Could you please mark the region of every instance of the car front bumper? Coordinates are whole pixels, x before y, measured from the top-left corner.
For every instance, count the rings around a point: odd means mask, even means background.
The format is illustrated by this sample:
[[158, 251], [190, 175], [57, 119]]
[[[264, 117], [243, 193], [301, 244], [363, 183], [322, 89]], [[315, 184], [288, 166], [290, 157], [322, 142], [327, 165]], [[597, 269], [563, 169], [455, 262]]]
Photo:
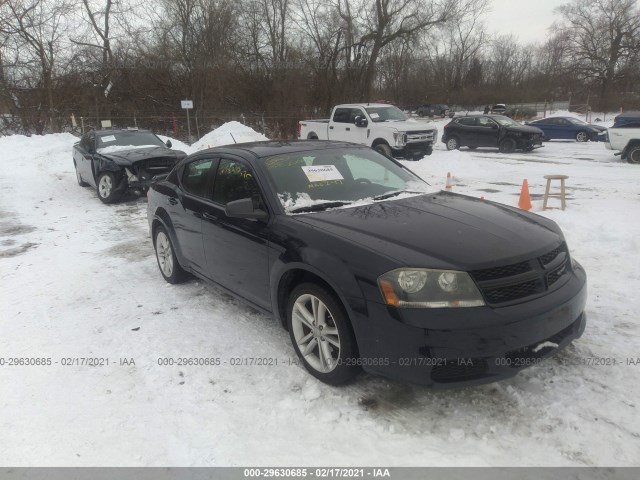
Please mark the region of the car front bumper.
[[485, 307], [450, 309], [399, 309], [375, 302], [368, 302], [366, 317], [357, 318], [356, 326], [361, 364], [366, 371], [399, 380], [436, 387], [451, 387], [487, 383], [507, 378], [557, 352], [582, 335], [586, 325], [585, 307], [587, 294], [586, 275], [581, 266], [577, 264], [569, 280], [560, 288], [534, 300], [499, 308]]

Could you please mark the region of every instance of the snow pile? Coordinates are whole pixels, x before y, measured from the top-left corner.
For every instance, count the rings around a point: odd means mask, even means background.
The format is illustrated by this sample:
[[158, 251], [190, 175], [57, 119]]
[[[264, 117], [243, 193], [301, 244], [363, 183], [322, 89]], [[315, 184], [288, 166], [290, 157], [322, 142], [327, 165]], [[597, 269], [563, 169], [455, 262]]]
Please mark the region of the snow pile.
[[185, 143], [179, 140], [169, 137], [161, 135], [157, 135], [165, 144], [167, 140], [171, 140], [172, 145], [171, 148], [173, 150], [177, 150], [182, 151], [188, 154], [194, 153], [196, 150], [192, 147]]
[[212, 147], [240, 143], [245, 143], [269, 140], [268, 138], [249, 127], [242, 124], [236, 121], [232, 121], [226, 123], [214, 130], [203, 136], [199, 141], [195, 142], [192, 146], [193, 151], [197, 151]]

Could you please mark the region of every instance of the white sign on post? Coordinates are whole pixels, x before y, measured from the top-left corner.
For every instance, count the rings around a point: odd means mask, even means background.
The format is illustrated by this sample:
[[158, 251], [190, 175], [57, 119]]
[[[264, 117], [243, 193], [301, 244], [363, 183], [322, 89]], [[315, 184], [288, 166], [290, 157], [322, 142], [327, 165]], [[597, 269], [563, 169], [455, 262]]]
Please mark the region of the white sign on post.
[[189, 114], [189, 110], [194, 108], [193, 107], [193, 101], [191, 100], [182, 100], [181, 103], [181, 108], [187, 110], [188, 133], [189, 141], [190, 143], [191, 141], [190, 121]]

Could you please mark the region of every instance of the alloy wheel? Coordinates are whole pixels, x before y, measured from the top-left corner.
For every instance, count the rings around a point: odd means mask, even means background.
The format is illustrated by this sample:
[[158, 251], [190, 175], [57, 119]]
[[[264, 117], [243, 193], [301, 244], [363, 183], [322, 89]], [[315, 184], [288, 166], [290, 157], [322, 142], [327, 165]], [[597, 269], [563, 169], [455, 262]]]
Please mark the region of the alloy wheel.
[[173, 270], [173, 254], [170, 241], [164, 232], [160, 231], [156, 238], [156, 254], [160, 268], [165, 277], [171, 277]]
[[327, 373], [332, 371], [337, 367], [340, 354], [340, 336], [332, 314], [324, 303], [316, 296], [309, 294], [303, 294], [294, 302], [292, 317], [293, 336], [301, 354], [312, 368], [321, 373]]
[[100, 180], [98, 188], [100, 196], [103, 198], [107, 198], [110, 196], [113, 186], [112, 178], [108, 175], [103, 175]]

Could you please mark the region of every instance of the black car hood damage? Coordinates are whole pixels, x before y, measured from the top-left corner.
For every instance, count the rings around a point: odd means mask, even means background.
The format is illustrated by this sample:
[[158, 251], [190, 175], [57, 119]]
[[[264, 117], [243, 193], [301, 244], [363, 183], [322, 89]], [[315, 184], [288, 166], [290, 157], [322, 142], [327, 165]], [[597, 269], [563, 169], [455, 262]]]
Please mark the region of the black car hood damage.
[[435, 265], [423, 265], [425, 259], [429, 258], [458, 269], [470, 270], [500, 263], [506, 264], [528, 259], [553, 249], [562, 243], [563, 237], [557, 225], [551, 220], [503, 205], [443, 191], [437, 193], [349, 208], [335, 209], [323, 212], [294, 216], [299, 221], [342, 237], [394, 258], [402, 263], [422, 260], [421, 264], [412, 265], [431, 267]]
[[97, 152], [97, 155], [104, 158], [112, 161], [120, 166], [130, 166], [137, 162], [156, 158], [171, 159], [175, 161], [184, 158], [186, 154], [163, 147], [159, 146], [160, 147], [142, 148], [106, 153]]

